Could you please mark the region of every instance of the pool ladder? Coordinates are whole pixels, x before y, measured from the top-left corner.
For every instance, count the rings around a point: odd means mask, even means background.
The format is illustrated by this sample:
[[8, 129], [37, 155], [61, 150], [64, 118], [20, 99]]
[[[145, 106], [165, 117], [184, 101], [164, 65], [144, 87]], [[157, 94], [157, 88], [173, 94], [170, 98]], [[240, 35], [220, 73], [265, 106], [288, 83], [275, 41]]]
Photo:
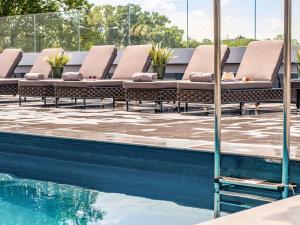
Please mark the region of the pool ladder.
[[[217, 186], [215, 194], [215, 217], [220, 217], [221, 208], [222, 206], [233, 209], [237, 209], [241, 208], [245, 209], [252, 208], [254, 204], [261, 203], [270, 203], [279, 200], [281, 196], [284, 191], [284, 185], [281, 183], [269, 182], [265, 180], [253, 179], [245, 179], [229, 177], [220, 176], [214, 181]], [[294, 192], [296, 185], [291, 183], [288, 187], [291, 192]], [[245, 200], [246, 198], [246, 204]]]

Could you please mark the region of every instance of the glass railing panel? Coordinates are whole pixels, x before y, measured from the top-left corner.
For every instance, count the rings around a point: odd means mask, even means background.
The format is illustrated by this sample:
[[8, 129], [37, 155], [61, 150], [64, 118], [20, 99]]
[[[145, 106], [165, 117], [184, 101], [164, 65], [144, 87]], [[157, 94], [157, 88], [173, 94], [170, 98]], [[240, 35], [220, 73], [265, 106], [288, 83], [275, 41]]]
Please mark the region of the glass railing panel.
[[81, 18], [80, 11], [67, 11], [67, 12], [39, 14], [35, 15], [36, 37], [36, 50], [39, 51], [46, 48], [55, 47], [61, 47], [68, 51], [75, 51], [80, 49], [79, 31], [80, 19]]
[[255, 1], [253, 0], [243, 0], [245, 1], [237, 0], [232, 0], [230, 1], [226, 0], [222, 0], [222, 36], [223, 42], [232, 47], [239, 46], [247, 46], [249, 42], [255, 39], [255, 31], [254, 27], [255, 17], [254, 5]]
[[0, 18], [0, 46], [2, 49], [9, 48], [20, 48], [24, 50], [22, 51], [29, 52], [30, 52], [34, 50], [34, 32], [33, 19], [33, 15], [26, 15], [22, 16], [18, 16], [4, 17]]
[[130, 43], [129, 30], [130, 23], [129, 18], [129, 6], [127, 5], [111, 6], [113, 5], [99, 5], [92, 8], [91, 10], [83, 12], [80, 25], [80, 30], [81, 50], [88, 50], [91, 46], [96, 45], [106, 45], [110, 44], [115, 45], [119, 47], [126, 46]]
[[277, 39], [283, 39], [283, 31], [284, 33], [283, 24], [284, 14], [283, 5], [283, 1], [281, 0], [257, 0], [257, 34], [258, 38], [262, 40]]

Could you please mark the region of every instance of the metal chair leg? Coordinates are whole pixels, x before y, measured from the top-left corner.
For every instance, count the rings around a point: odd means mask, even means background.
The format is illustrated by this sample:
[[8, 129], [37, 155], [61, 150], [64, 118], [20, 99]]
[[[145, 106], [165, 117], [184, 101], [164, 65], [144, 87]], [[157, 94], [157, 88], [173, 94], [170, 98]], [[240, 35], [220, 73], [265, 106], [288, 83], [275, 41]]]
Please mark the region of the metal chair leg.
[[59, 98], [55, 98], [55, 107], [58, 108]]
[[22, 98], [23, 97], [19, 96], [19, 106], [23, 105], [22, 104]]
[[113, 97], [112, 107], [115, 108], [115, 99]]
[[44, 106], [46, 109], [47, 103], [46, 102], [47, 98], [45, 97], [43, 97], [44, 102]]
[[83, 98], [83, 108], [86, 109], [86, 98]]
[[129, 101], [130, 100], [126, 99], [126, 110], [128, 113], [129, 109]]
[[179, 100], [178, 103], [178, 113], [181, 113], [181, 104]]

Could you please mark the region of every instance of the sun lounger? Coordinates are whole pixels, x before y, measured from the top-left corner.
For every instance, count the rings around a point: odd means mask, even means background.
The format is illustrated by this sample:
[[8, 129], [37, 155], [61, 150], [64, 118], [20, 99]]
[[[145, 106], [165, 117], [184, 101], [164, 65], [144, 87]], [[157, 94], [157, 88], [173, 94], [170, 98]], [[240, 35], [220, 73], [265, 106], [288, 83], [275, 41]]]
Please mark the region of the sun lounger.
[[[46, 102], [46, 98], [49, 97], [53, 97], [54, 95], [54, 89], [52, 84], [51, 86], [51, 81], [47, 79], [43, 80], [27, 80], [23, 79], [25, 80], [19, 80], [18, 85], [19, 98], [19, 102], [20, 106], [22, 102], [22, 97], [39, 97], [43, 98], [44, 102], [45, 104]], [[50, 56], [54, 56], [59, 52], [64, 50], [60, 48], [52, 48], [50, 49], [44, 49], [38, 56], [34, 64], [29, 73], [36, 73], [43, 74], [45, 78], [51, 78], [51, 66], [46, 62], [45, 57]]]
[[84, 109], [86, 106], [86, 99], [96, 99], [113, 98], [113, 107], [116, 100], [117, 101], [125, 101], [125, 92], [123, 88], [123, 81], [131, 79], [133, 74], [137, 72], [143, 72], [147, 71], [150, 64], [150, 59], [147, 45], [141, 45], [139, 46], [129, 46], [125, 48], [122, 55], [120, 59], [117, 67], [113, 74], [112, 78], [109, 80], [88, 80], [69, 82], [54, 82], [56, 98], [58, 99], [63, 98], [75, 98], [84, 100]]
[[[221, 85], [222, 89], [222, 103], [225, 104], [239, 103], [241, 104], [251, 102], [278, 102], [282, 101], [282, 89], [276, 87], [276, 79], [283, 57], [283, 41], [253, 41], [247, 47], [241, 63], [234, 81], [224, 82], [223, 80]], [[185, 81], [177, 83], [178, 95], [178, 99], [179, 103], [191, 103], [214, 104], [214, 86], [213, 82], [196, 82]], [[245, 78], [249, 79], [250, 81], [244, 83]]]
[[[116, 47], [111, 45], [109, 46], [95, 46], [91, 48], [86, 57], [78, 73], [82, 74], [83, 78], [88, 79], [91, 77], [96, 77], [101, 79], [104, 78], [107, 74], [111, 65], [115, 58], [117, 53]], [[44, 104], [46, 104], [46, 97], [54, 97], [56, 96], [54, 87], [54, 83], [65, 83], [72, 84], [73, 81], [64, 81], [60, 79], [47, 79], [45, 80], [41, 80], [35, 81], [37, 80], [30, 81], [26, 80], [19, 83], [20, 87], [18, 88], [22, 89], [22, 96], [38, 97], [42, 97], [44, 100]], [[66, 92], [71, 90], [64, 90], [60, 89], [60, 91], [65, 91], [66, 98], [67, 97], [76, 98], [76, 95], [73, 95], [73, 92]], [[56, 105], [58, 101], [56, 98]], [[38, 69], [34, 70], [38, 72]], [[51, 67], [50, 70], [51, 73]]]
[[[160, 105], [160, 111], [162, 111], [162, 103], [171, 101], [175, 102], [177, 99], [177, 83], [180, 81], [172, 80], [163, 80], [165, 81], [145, 82], [140, 82], [126, 81], [123, 86], [126, 91], [127, 110], [128, 112], [129, 101], [149, 101], [158, 102]], [[213, 73], [214, 67], [214, 56], [213, 58], [214, 49], [213, 45], [203, 45], [196, 48], [183, 76], [182, 80], [185, 81], [189, 80], [190, 74], [194, 72], [200, 72]], [[223, 45], [221, 59], [222, 57], [222, 68], [224, 67], [227, 60], [229, 56], [230, 51], [228, 46]]]
[[18, 49], [5, 49], [0, 56], [0, 95], [11, 95], [16, 96], [18, 92], [18, 78], [13, 78], [13, 73], [18, 64], [22, 58], [23, 54], [22, 50]]

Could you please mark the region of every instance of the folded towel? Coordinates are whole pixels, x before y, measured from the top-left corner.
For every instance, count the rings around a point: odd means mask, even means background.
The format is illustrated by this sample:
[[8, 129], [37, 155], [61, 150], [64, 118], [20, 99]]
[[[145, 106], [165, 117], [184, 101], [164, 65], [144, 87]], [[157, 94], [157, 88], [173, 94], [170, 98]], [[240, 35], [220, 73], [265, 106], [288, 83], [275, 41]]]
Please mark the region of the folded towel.
[[24, 78], [27, 80], [43, 80], [45, 79], [45, 75], [41, 73], [29, 73], [25, 74]]
[[189, 80], [192, 82], [212, 82], [214, 79], [214, 74], [212, 73], [195, 72], [194, 72], [192, 72], [189, 76]]
[[77, 72], [67, 72], [62, 74], [62, 79], [65, 81], [79, 81], [83, 80], [83, 75], [81, 73]]
[[132, 77], [133, 82], [152, 82], [157, 80], [157, 73], [135, 73]]
[[234, 73], [232, 72], [224, 72], [222, 76], [222, 81], [234, 81], [235, 77], [234, 78]]

